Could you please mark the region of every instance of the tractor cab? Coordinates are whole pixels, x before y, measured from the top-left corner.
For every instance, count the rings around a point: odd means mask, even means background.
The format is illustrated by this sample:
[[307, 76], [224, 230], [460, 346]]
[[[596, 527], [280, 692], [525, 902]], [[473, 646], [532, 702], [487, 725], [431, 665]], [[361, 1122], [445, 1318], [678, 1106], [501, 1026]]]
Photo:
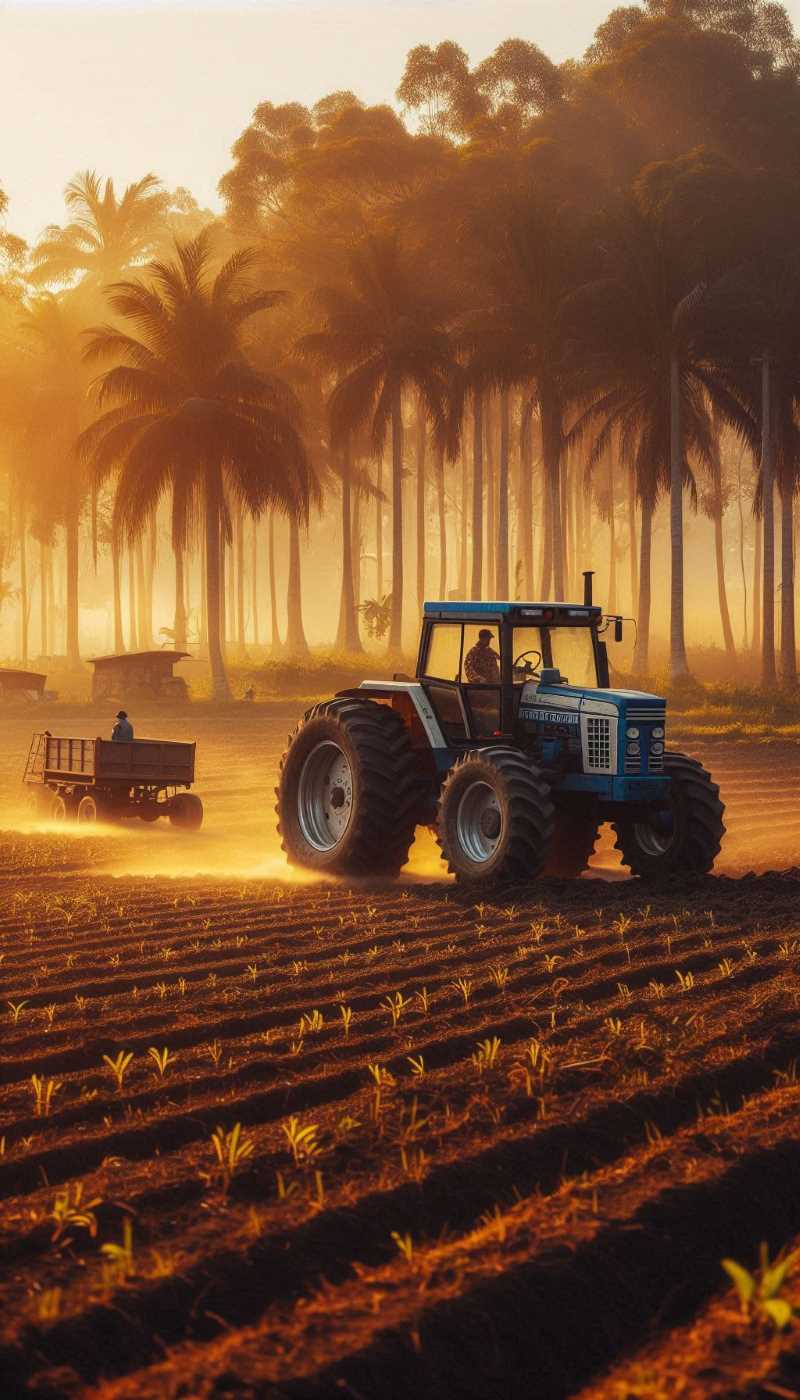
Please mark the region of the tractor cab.
[[606, 647], [598, 634], [603, 623], [601, 609], [590, 604], [426, 602], [416, 674], [436, 714], [448, 744], [456, 747], [479, 740], [518, 737], [520, 725], [531, 719], [538, 699], [551, 705], [553, 697], [563, 699], [569, 712], [572, 696], [609, 687]]

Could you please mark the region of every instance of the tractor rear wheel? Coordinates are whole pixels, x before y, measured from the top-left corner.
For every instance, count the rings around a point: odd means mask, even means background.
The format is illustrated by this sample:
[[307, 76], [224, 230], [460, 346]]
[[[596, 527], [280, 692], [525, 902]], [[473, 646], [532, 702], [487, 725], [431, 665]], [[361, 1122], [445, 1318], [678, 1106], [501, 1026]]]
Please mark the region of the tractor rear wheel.
[[629, 866], [633, 874], [650, 877], [678, 874], [703, 874], [710, 871], [720, 850], [725, 828], [723, 820], [725, 808], [719, 797], [719, 788], [699, 762], [677, 752], [667, 752], [664, 757], [664, 772], [671, 780], [669, 805], [642, 819], [628, 819], [615, 821], [616, 847], [621, 851], [623, 864]]
[[176, 828], [184, 830], [196, 830], [201, 827], [203, 820], [203, 805], [201, 799], [195, 794], [188, 792], [182, 792], [173, 797], [169, 805], [169, 823]]
[[548, 785], [537, 768], [515, 749], [495, 747], [470, 752], [456, 762], [443, 785], [438, 806], [437, 837], [449, 869], [460, 882], [533, 880], [544, 872], [551, 850], [555, 813]]
[[546, 877], [569, 879], [577, 879], [588, 866], [599, 836], [600, 822], [597, 816], [590, 813], [576, 813], [556, 808], [554, 834], [547, 861], [542, 873]]
[[291, 863], [322, 871], [359, 876], [396, 875], [407, 861], [422, 805], [419, 768], [403, 718], [386, 705], [354, 698], [340, 698], [314, 706], [289, 737], [289, 745], [281, 761], [276, 808], [282, 847]]

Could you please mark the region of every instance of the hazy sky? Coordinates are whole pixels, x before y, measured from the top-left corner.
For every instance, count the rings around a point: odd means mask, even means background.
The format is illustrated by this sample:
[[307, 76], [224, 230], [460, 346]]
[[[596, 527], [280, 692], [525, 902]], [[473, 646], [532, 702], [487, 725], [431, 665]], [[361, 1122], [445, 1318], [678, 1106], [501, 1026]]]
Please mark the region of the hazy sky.
[[[169, 186], [187, 185], [201, 203], [217, 208], [216, 182], [230, 164], [229, 149], [260, 100], [312, 102], [330, 91], [348, 87], [368, 102], [392, 100], [408, 49], [416, 43], [455, 38], [475, 62], [507, 36], [533, 39], [556, 60], [582, 53], [614, 0], [347, 0], [241, 0], [200, 4], [182, 0], [141, 0], [135, 5], [112, 0], [80, 5], [71, 0], [0, 0], [0, 133], [0, 184], [9, 196], [8, 228], [34, 240], [47, 223], [63, 221], [62, 187], [75, 172], [89, 167], [123, 184], [153, 169]], [[800, 0], [788, 4], [796, 23], [800, 18]]]

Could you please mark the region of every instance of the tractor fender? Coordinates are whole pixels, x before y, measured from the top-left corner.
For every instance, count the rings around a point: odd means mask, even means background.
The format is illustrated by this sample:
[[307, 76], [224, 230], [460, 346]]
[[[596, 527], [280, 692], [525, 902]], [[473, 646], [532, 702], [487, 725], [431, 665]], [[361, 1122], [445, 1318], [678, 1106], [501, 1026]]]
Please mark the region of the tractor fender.
[[414, 681], [363, 681], [359, 687], [338, 692], [337, 697], [367, 698], [375, 702], [388, 704], [401, 715], [407, 727], [414, 749], [447, 750], [447, 744], [432, 706], [421, 683]]

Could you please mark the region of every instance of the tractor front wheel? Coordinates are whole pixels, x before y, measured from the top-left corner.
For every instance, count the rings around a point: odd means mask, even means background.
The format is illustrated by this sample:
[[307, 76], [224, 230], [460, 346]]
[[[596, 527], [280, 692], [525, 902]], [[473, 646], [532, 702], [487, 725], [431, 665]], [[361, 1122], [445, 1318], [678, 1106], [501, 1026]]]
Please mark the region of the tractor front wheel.
[[437, 838], [449, 870], [462, 882], [533, 880], [543, 872], [549, 856], [554, 832], [554, 810], [549, 787], [536, 767], [515, 749], [495, 747], [469, 752], [454, 765], [442, 787], [438, 809]]
[[421, 809], [419, 767], [402, 716], [385, 705], [365, 700], [340, 698], [313, 707], [291, 736], [281, 763], [276, 809], [282, 846], [291, 863], [327, 872], [359, 876], [396, 875], [407, 861]]
[[622, 862], [636, 875], [653, 878], [679, 874], [703, 874], [710, 871], [720, 850], [725, 828], [723, 820], [725, 808], [719, 797], [719, 788], [699, 762], [677, 752], [667, 752], [664, 757], [664, 773], [671, 781], [668, 805], [654, 810], [651, 816], [618, 820], [614, 825], [616, 844], [622, 855]]
[[597, 814], [591, 811], [572, 812], [567, 809], [556, 809], [554, 833], [547, 861], [542, 873], [546, 877], [569, 879], [577, 879], [588, 866], [599, 836], [600, 822]]

